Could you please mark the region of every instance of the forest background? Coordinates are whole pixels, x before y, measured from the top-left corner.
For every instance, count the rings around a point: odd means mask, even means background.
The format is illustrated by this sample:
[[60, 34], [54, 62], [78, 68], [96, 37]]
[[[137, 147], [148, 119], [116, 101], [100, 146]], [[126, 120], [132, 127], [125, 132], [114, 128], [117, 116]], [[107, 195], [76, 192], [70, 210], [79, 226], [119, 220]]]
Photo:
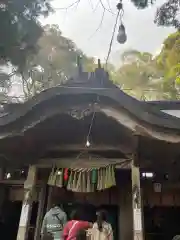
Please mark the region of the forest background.
[[[81, 55], [84, 70], [89, 71], [93, 71], [97, 66], [97, 59], [86, 55], [71, 39], [64, 37], [58, 25], [47, 25], [42, 27], [39, 21], [39, 17], [45, 17], [54, 12], [50, 0], [12, 0], [10, 1], [0, 0], [0, 97], [1, 103], [25, 101], [40, 92], [48, 88], [60, 85], [65, 82], [77, 72], [77, 57]], [[158, 9], [155, 18], [155, 24], [168, 27], [174, 26], [174, 33], [170, 34], [163, 42], [160, 52], [156, 55], [146, 52], [140, 52], [135, 49], [129, 49], [123, 52], [119, 57], [119, 63], [116, 67], [110, 62], [107, 67], [111, 80], [124, 91], [136, 98], [142, 100], [176, 100], [180, 99], [180, 24], [178, 20], [178, 14], [180, 9], [178, 0], [168, 0]], [[139, 10], [143, 9], [154, 3], [154, 1], [131, 0]], [[103, 5], [102, 6], [103, 11], [108, 11]], [[84, 0], [77, 0], [76, 4]], [[16, 85], [16, 90], [13, 89]]]

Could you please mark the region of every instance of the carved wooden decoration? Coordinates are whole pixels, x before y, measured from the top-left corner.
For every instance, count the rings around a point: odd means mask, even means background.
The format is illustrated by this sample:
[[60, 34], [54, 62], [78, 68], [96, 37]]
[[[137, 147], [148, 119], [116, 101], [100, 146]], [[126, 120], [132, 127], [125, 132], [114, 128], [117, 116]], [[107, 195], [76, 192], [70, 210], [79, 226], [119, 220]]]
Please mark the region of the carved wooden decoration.
[[97, 111], [98, 106], [97, 106], [96, 102], [95, 104], [91, 104], [84, 106], [78, 106], [74, 108], [68, 110], [67, 113], [68, 114], [72, 117], [78, 120], [80, 120], [90, 115], [96, 111]]
[[93, 112], [91, 108], [86, 108], [88, 109], [73, 109], [69, 111], [68, 112], [69, 115], [74, 118], [78, 120], [80, 120], [92, 114]]

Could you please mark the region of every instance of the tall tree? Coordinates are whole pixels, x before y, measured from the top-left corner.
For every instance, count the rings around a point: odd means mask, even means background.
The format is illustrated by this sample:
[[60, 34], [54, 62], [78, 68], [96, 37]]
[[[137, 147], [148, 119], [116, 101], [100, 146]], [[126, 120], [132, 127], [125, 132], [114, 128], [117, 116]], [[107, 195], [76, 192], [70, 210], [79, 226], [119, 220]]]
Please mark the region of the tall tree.
[[155, 99], [162, 98], [161, 81], [162, 83], [162, 75], [161, 71], [157, 68], [156, 63], [156, 62], [151, 54], [146, 52], [142, 53], [138, 51], [134, 50], [130, 50], [132, 51], [127, 51], [122, 55], [122, 59], [123, 63], [119, 69], [117, 71], [113, 79], [116, 84], [120, 86], [120, 88], [127, 92], [129, 94], [139, 99]]
[[[156, 15], [155, 17], [155, 21], [158, 25], [167, 26], [173, 26], [178, 29], [180, 29], [180, 22], [179, 15], [180, 7], [179, 0], [167, 0], [161, 7], [157, 9]], [[146, 0], [131, 0], [137, 8], [143, 9], [147, 7], [152, 4], [153, 4], [158, 0], [150, 0], [152, 1]]]
[[159, 69], [163, 70], [164, 76], [163, 87], [166, 98], [171, 99], [179, 99], [180, 97], [180, 32], [178, 31], [174, 33], [169, 35], [164, 41], [163, 46], [160, 53], [156, 58], [158, 65]]
[[63, 36], [58, 26], [59, 25], [48, 25], [44, 27], [44, 33], [40, 38], [37, 45], [39, 49], [37, 54], [29, 57], [25, 68], [21, 73], [23, 90], [26, 98], [28, 98], [45, 89], [64, 83], [67, 79], [75, 74], [77, 70], [77, 57], [81, 56], [83, 64], [87, 66], [88, 70], [92, 69], [94, 64], [93, 58], [88, 58], [73, 42], [73, 41]]
[[52, 9], [50, 3], [51, 0], [6, 0], [0, 0], [0, 34], [1, 38], [0, 39], [0, 57], [1, 63], [10, 62], [15, 66], [17, 66], [21, 69], [23, 68], [26, 61], [27, 56], [37, 51], [36, 43], [38, 39], [42, 33], [42, 29], [38, 21], [38, 17], [42, 15], [47, 16]]

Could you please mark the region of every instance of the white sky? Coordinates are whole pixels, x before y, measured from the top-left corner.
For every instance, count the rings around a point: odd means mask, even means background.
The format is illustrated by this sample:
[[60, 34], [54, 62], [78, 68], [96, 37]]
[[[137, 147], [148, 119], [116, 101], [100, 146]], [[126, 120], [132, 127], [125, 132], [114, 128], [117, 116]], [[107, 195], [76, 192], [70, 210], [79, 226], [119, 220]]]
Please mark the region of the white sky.
[[[116, 16], [108, 12], [106, 12], [101, 28], [94, 34], [93, 34], [100, 23], [102, 14], [102, 8], [99, 3], [97, 10], [93, 10], [97, 4], [98, 0], [81, 0], [79, 5], [72, 8], [67, 11], [60, 9], [56, 11], [56, 13], [40, 21], [44, 24], [58, 24], [64, 36], [68, 37], [74, 41], [77, 45], [80, 48], [88, 55], [97, 57], [104, 60], [107, 54], [109, 43], [112, 35], [112, 31], [115, 21]], [[155, 5], [144, 10], [137, 10], [129, 0], [124, 0], [124, 25], [125, 25], [128, 37], [128, 41], [123, 45], [118, 44], [115, 37], [111, 56], [113, 61], [117, 63], [121, 52], [125, 49], [136, 49], [142, 51], [148, 51], [154, 54], [159, 50], [164, 39], [170, 33], [174, 31], [172, 28], [158, 27], [154, 24], [154, 18], [157, 7], [161, 5], [165, 0], [157, 0], [158, 4]], [[71, 5], [75, 0], [54, 0], [52, 5], [56, 8], [61, 8]], [[113, 13], [117, 12], [116, 8], [117, 0], [109, 0]], [[105, 6], [108, 8], [108, 0], [102, 0]]]
[[[101, 21], [102, 12], [102, 8], [100, 5], [96, 8], [97, 4], [100, 0], [81, 0], [79, 5], [66, 11], [67, 10], [58, 10], [46, 19], [41, 19], [42, 24], [58, 24], [64, 36], [65, 36], [73, 40], [79, 48], [83, 50], [87, 55], [99, 58], [103, 61], [106, 58], [111, 37], [115, 21], [116, 15], [106, 12], [102, 25], [96, 33], [95, 32]], [[155, 5], [144, 10], [137, 10], [133, 5], [130, 0], [124, 0], [124, 16], [123, 21], [126, 28], [128, 39], [125, 45], [118, 44], [115, 37], [111, 55], [111, 59], [115, 65], [120, 65], [120, 54], [126, 49], [134, 49], [142, 51], [147, 51], [156, 54], [161, 48], [162, 41], [175, 29], [169, 28], [157, 27], [154, 23], [154, 18], [157, 7], [161, 5], [166, 0], [157, 0], [158, 4]], [[77, 0], [54, 0], [52, 3], [55, 8], [65, 8]], [[108, 3], [109, 1], [113, 12], [117, 14], [116, 5], [119, 0], [102, 0], [103, 4], [108, 8]], [[22, 91], [17, 83], [12, 90], [11, 95], [22, 95]]]

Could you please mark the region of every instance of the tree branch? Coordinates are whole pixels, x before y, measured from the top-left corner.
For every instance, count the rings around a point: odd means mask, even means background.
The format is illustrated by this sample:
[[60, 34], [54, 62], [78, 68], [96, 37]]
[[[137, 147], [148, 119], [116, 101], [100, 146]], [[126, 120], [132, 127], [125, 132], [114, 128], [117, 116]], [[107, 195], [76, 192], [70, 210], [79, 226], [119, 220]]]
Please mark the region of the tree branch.
[[98, 0], [100, 1], [100, 4], [104, 10], [109, 12], [110, 13], [114, 15], [114, 14], [111, 10], [106, 8], [102, 0]]
[[[109, 8], [106, 8], [105, 3], [104, 5], [103, 0], [98, 0], [97, 6], [98, 5], [100, 4], [104, 10], [105, 11], [106, 11], [114, 15], [114, 14], [111, 9], [110, 5], [109, 0], [107, 0], [107, 3]], [[75, 1], [71, 4], [66, 7], [59, 8], [55, 8], [55, 10], [67, 10], [75, 6], [77, 7], [81, 1], [82, 0], [77, 0]], [[92, 10], [93, 8], [92, 0], [89, 0]], [[96, 5], [95, 9], [97, 7]]]
[[105, 9], [103, 9], [103, 11], [102, 15], [101, 20], [97, 28], [94, 33], [90, 36], [88, 40], [90, 40], [98, 31], [101, 27], [102, 26], [105, 14]]
[[75, 6], [77, 7], [81, 1], [82, 0], [76, 0], [76, 1], [69, 5], [69, 6], [61, 8], [55, 8], [55, 10], [67, 10]]

